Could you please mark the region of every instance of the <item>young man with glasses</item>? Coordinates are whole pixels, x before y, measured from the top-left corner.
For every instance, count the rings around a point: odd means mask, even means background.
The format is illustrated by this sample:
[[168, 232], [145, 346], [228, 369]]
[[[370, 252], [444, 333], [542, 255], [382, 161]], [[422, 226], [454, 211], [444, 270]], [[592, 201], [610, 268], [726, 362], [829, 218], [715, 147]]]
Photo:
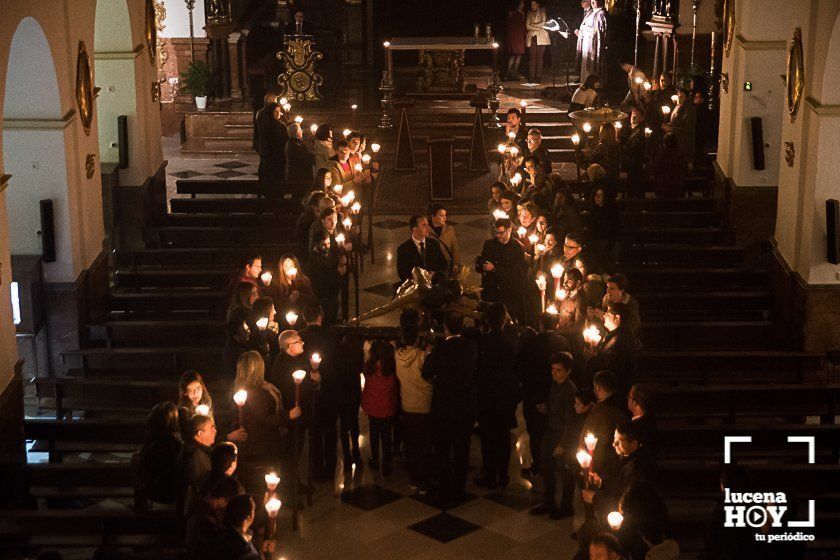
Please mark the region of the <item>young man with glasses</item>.
[[500, 218], [495, 221], [494, 237], [484, 243], [481, 254], [476, 260], [476, 271], [482, 274], [482, 297], [484, 301], [504, 303], [511, 317], [522, 321], [525, 317], [525, 306], [524, 297], [528, 283], [527, 274], [528, 269], [524, 249], [521, 243], [512, 237], [512, 224], [510, 219]]
[[[279, 334], [279, 344], [281, 351], [275, 360], [270, 373], [266, 376], [266, 380], [274, 385], [280, 390], [285, 410], [292, 410], [295, 406], [296, 384], [292, 375], [297, 370], [311, 371], [309, 356], [304, 354], [304, 340], [296, 330], [285, 330]], [[301, 383], [299, 405], [303, 412], [300, 420], [302, 428], [308, 426], [311, 413], [310, 407], [306, 406], [311, 400], [314, 392], [320, 382], [320, 374], [308, 374]]]

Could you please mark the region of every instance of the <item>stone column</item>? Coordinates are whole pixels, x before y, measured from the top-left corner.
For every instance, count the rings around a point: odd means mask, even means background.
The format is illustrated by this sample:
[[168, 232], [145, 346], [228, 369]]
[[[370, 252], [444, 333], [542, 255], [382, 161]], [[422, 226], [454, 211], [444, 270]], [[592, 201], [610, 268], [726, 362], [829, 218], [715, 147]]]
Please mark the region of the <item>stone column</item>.
[[231, 99], [238, 102], [242, 102], [243, 96], [242, 88], [243, 78], [242, 69], [240, 64], [242, 57], [239, 51], [240, 47], [240, 39], [242, 35], [238, 32], [234, 32], [227, 36], [227, 49], [228, 53], [227, 60]]

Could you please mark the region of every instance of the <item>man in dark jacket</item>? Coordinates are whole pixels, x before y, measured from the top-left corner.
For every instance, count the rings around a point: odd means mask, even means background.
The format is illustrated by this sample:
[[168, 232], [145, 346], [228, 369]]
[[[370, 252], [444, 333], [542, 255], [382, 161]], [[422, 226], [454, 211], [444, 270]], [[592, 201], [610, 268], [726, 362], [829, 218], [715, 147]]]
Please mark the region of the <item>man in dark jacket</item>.
[[501, 218], [494, 221], [495, 235], [493, 239], [485, 241], [480, 257], [476, 260], [476, 272], [482, 273], [482, 299], [486, 301], [504, 303], [511, 317], [520, 320], [524, 319], [525, 309], [524, 295], [527, 283], [527, 266], [524, 248], [518, 240], [512, 238], [512, 223], [510, 219]]
[[338, 354], [340, 342], [338, 335], [332, 328], [323, 326], [323, 312], [319, 304], [310, 304], [304, 310], [304, 316], [307, 326], [299, 333], [304, 342], [307, 355], [311, 357], [315, 354], [319, 355], [321, 361], [317, 370], [320, 380], [314, 393], [312, 412], [312, 460], [313, 476], [320, 480], [332, 480], [337, 462], [336, 454], [338, 411], [341, 390], [336, 374], [337, 362], [342, 358]]
[[461, 336], [463, 318], [451, 312], [446, 318], [444, 328], [446, 340], [435, 347], [425, 361], [421, 376], [434, 385], [431, 409], [435, 444], [438, 482], [436, 497], [442, 506], [449, 506], [463, 501], [469, 466], [469, 454], [471, 431], [475, 419], [476, 399], [474, 381], [478, 351], [474, 344]]
[[616, 462], [616, 455], [612, 447], [615, 428], [619, 424], [627, 420], [624, 403], [617, 391], [615, 378], [610, 371], [598, 371], [593, 378], [593, 389], [597, 400], [585, 421], [580, 436], [579, 448], [585, 449], [585, 436], [590, 433], [598, 439], [592, 454], [591, 469], [595, 472], [608, 472]]
[[[551, 519], [558, 519], [573, 515], [572, 502], [575, 483], [573, 467], [579, 434], [574, 429], [577, 425], [574, 404], [577, 388], [571, 380], [574, 359], [569, 352], [560, 352], [551, 357], [551, 367], [552, 382], [547, 410], [547, 427], [541, 449], [542, 455], [541, 461], [544, 484], [544, 504], [531, 509], [530, 513], [536, 515], [548, 514]], [[556, 485], [558, 477], [561, 483], [562, 495], [560, 508], [556, 504]]]
[[288, 134], [285, 124], [281, 121], [282, 109], [277, 103], [269, 103], [260, 113], [257, 119], [257, 141], [260, 160], [258, 175], [260, 180], [270, 184], [283, 181], [285, 177], [286, 161], [285, 147], [288, 142]]
[[547, 403], [552, 382], [550, 359], [556, 352], [569, 352], [571, 348], [567, 340], [553, 328], [556, 322], [546, 315], [544, 322], [545, 329], [537, 335], [530, 327], [531, 336], [522, 336], [517, 356], [515, 369], [522, 388], [523, 413], [529, 438], [529, 448], [532, 460], [531, 467], [523, 469], [522, 476], [527, 478], [540, 475], [541, 449], [546, 422]]
[[639, 441], [637, 426], [631, 422], [624, 421], [615, 427], [613, 446], [618, 457], [618, 461], [615, 468], [593, 473], [595, 484], [600, 487], [595, 493], [593, 504], [599, 517], [605, 517], [608, 513], [617, 509], [619, 500], [624, 493], [634, 482], [639, 481], [655, 482], [655, 474], [656, 468], [654, 460], [648, 451]]
[[491, 305], [485, 314], [488, 331], [478, 339], [478, 364], [476, 378], [478, 405], [478, 416], [483, 464], [483, 476], [474, 481], [478, 485], [488, 488], [505, 487], [509, 481], [509, 468], [511, 449], [510, 430], [516, 426], [515, 412], [519, 397], [519, 388], [515, 373], [515, 363], [517, 351], [517, 339], [514, 333], [504, 330], [508, 317], [504, 304], [498, 302]]
[[183, 445], [177, 459], [175, 472], [177, 505], [177, 511], [183, 514], [185, 499], [188, 487], [192, 485], [198, 486], [202, 484], [211, 471], [210, 449], [215, 440], [217, 432], [213, 417], [196, 414], [190, 419], [189, 426], [191, 439]]
[[409, 220], [409, 228], [412, 236], [397, 248], [397, 272], [401, 283], [411, 278], [412, 271], [416, 266], [426, 270], [432, 274], [436, 272], [446, 272], [448, 268], [448, 263], [437, 239], [430, 237], [430, 227], [426, 216], [414, 215]]
[[296, 123], [292, 123], [288, 128], [289, 138], [286, 150], [286, 158], [287, 164], [286, 175], [287, 181], [306, 184], [307, 186], [312, 184], [314, 180], [313, 170], [315, 159], [314, 155], [302, 140], [303, 136], [302, 130], [300, 124]]
[[552, 172], [552, 160], [549, 152], [542, 143], [541, 131], [537, 128], [531, 128], [528, 132], [526, 140], [528, 149], [528, 155], [537, 157], [539, 161], [542, 172], [546, 175], [550, 175]]
[[243, 494], [233, 497], [227, 504], [224, 515], [224, 527], [220, 532], [213, 544], [214, 553], [211, 558], [219, 560], [259, 560], [260, 555], [257, 549], [251, 541], [249, 532], [255, 516], [255, 503], [249, 494]]
[[240, 485], [235, 479], [228, 477], [219, 480], [211, 489], [202, 489], [197, 496], [201, 499], [191, 500], [192, 509], [184, 514], [187, 519], [185, 544], [188, 558], [193, 559], [205, 559], [212, 558], [214, 553], [213, 545], [223, 528], [223, 514], [230, 499], [241, 493]]
[[595, 346], [584, 346], [584, 353], [590, 357], [588, 368], [590, 373], [605, 370], [611, 371], [615, 377], [617, 384], [616, 388], [621, 395], [626, 395], [633, 382], [636, 368], [637, 350], [636, 340], [629, 328], [622, 324], [621, 316], [625, 312], [626, 304], [620, 303], [610, 303], [607, 310], [604, 314], [604, 325], [608, 332]]
[[277, 387], [281, 393], [284, 410], [288, 411], [299, 405], [302, 409], [302, 414], [298, 422], [304, 427], [308, 427], [311, 420], [311, 409], [310, 405], [317, 383], [309, 373], [300, 384], [299, 403], [295, 403], [296, 391], [296, 383], [292, 375], [295, 371], [302, 370], [308, 373], [311, 368], [309, 356], [304, 354], [305, 342], [296, 330], [285, 330], [279, 334], [280, 352], [275, 360], [271, 370], [265, 379]]

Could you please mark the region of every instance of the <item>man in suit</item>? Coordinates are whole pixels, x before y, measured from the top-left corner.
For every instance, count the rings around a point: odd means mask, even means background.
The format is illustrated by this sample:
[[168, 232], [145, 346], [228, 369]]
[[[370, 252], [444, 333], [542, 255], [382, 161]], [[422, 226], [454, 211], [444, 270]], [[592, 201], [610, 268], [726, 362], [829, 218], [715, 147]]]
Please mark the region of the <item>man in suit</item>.
[[527, 279], [527, 264], [525, 258], [525, 250], [521, 242], [512, 238], [512, 223], [510, 219], [500, 218], [495, 221], [494, 237], [484, 243], [480, 257], [476, 260], [476, 272], [482, 273], [482, 299], [491, 302], [503, 302], [512, 318], [522, 320], [525, 312], [524, 299], [525, 290], [529, 285]]
[[411, 237], [397, 248], [397, 272], [401, 283], [411, 278], [412, 270], [416, 267], [422, 268], [431, 273], [448, 271], [448, 263], [437, 240], [429, 237], [430, 229], [427, 217], [415, 215], [409, 219], [409, 225]]
[[[215, 553], [214, 558], [235, 560], [256, 560], [260, 559], [260, 554], [252, 542], [249, 531], [255, 517], [255, 503], [249, 494], [241, 494], [230, 499], [225, 509], [224, 516], [224, 528], [215, 540], [213, 548]], [[263, 552], [271, 552], [273, 548], [270, 543], [266, 541]]]
[[550, 154], [546, 148], [542, 144], [542, 140], [541, 131], [537, 128], [531, 128], [528, 132], [526, 140], [528, 149], [527, 154], [538, 158], [542, 170], [545, 175], [551, 174], [552, 170], [552, 162]]
[[286, 149], [286, 165], [287, 163], [286, 176], [288, 181], [303, 183], [308, 185], [312, 184], [314, 179], [313, 168], [315, 157], [302, 140], [303, 136], [301, 125], [295, 122], [288, 126], [289, 138]]
[[584, 347], [584, 354], [589, 357], [588, 371], [592, 373], [602, 370], [608, 370], [612, 372], [617, 382], [616, 388], [619, 393], [626, 395], [633, 382], [635, 374], [637, 357], [637, 347], [636, 340], [629, 328], [623, 324], [622, 317], [625, 312], [626, 304], [620, 303], [610, 303], [608, 308], [604, 315], [604, 325], [608, 333], [596, 344], [593, 340], [589, 345]]
[[305, 15], [303, 11], [299, 9], [294, 12], [293, 20], [288, 23], [285, 28], [285, 34], [287, 38], [301, 35], [306, 36], [310, 36], [314, 35], [314, 30], [309, 22], [305, 22]]
[[446, 340], [435, 347], [427, 358], [423, 366], [422, 377], [434, 385], [431, 409], [438, 486], [436, 490], [436, 498], [443, 507], [463, 502], [469, 466], [469, 454], [471, 431], [476, 417], [476, 394], [474, 381], [477, 364], [478, 351], [475, 344], [461, 336], [463, 317], [451, 312], [445, 319], [444, 329]]
[[686, 160], [691, 162], [694, 154], [694, 149], [696, 129], [696, 108], [690, 99], [688, 90], [681, 88], [677, 90], [678, 101], [671, 114], [668, 122], [662, 125], [664, 132], [674, 134], [677, 138], [679, 148]]
[[527, 135], [523, 121], [521, 111], [517, 108], [510, 108], [507, 112], [505, 127], [506, 140], [510, 140], [510, 133], [514, 133], [513, 141], [519, 149], [521, 154], [526, 154], [528, 146], [526, 140]]

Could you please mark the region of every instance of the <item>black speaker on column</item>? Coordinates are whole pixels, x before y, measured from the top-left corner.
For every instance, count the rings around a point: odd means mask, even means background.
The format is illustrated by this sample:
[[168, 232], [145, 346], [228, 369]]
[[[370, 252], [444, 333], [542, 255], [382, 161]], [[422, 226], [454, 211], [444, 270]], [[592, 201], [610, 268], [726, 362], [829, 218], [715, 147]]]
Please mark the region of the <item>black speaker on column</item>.
[[836, 199], [826, 199], [826, 206], [827, 244], [827, 259], [829, 263], [836, 264], [840, 264], [840, 202]]
[[751, 124], [752, 134], [753, 156], [754, 168], [757, 170], [765, 170], [765, 164], [762, 118], [758, 117], [751, 117]]
[[119, 168], [124, 169], [128, 167], [129, 163], [129, 151], [128, 128], [127, 115], [121, 115], [117, 117], [118, 125], [118, 138], [119, 160]]
[[56, 261], [53, 203], [51, 199], [45, 199], [40, 201], [40, 218], [41, 230], [42, 252], [42, 261], [48, 263]]

